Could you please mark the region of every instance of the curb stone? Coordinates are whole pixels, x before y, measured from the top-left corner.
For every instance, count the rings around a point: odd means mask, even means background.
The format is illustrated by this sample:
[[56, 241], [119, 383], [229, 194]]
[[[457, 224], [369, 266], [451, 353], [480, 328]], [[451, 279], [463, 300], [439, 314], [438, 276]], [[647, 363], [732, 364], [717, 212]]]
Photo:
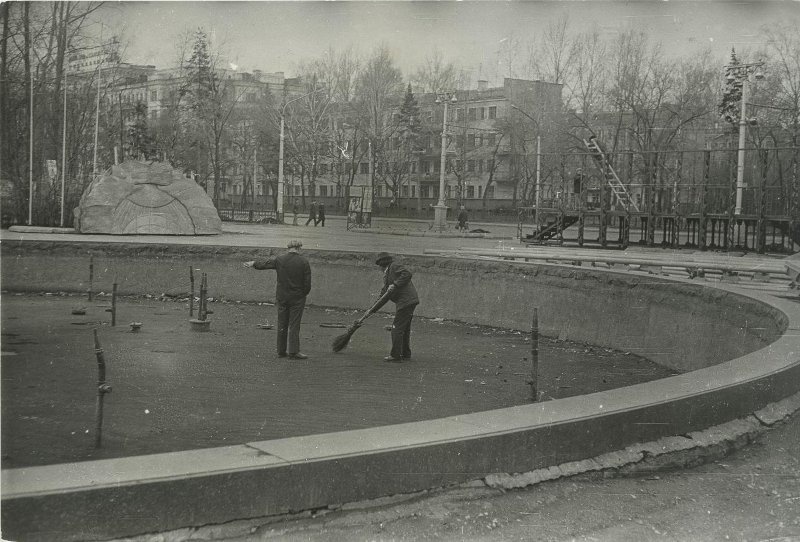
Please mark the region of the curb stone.
[[[489, 487], [505, 490], [522, 488], [548, 480], [599, 471], [612, 476], [615, 471], [626, 475], [678, 467], [694, 466], [715, 458], [722, 457], [758, 439], [762, 433], [800, 410], [800, 392], [775, 403], [771, 404], [748, 416], [683, 436], [672, 436], [649, 442], [633, 445], [621, 450], [607, 453], [587, 460], [572, 462], [518, 474], [494, 473], [487, 476], [482, 481]], [[475, 482], [470, 482], [470, 487], [476, 487]]]

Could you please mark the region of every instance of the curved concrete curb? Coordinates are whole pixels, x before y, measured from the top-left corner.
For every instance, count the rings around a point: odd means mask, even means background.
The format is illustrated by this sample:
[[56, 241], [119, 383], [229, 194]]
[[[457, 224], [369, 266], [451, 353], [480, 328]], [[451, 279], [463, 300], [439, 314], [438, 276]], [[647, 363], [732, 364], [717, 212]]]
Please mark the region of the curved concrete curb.
[[800, 392], [788, 398], [771, 404], [748, 416], [700, 431], [691, 432], [684, 436], [664, 437], [656, 441], [629, 446], [624, 449], [585, 460], [566, 463], [520, 474], [496, 473], [482, 479], [487, 487], [506, 489], [522, 488], [550, 480], [594, 472], [614, 471], [624, 473], [646, 472], [678, 467], [689, 467], [712, 459], [721, 457], [754, 441], [768, 428], [781, 422], [800, 410]]
[[[505, 481], [500, 473], [570, 474], [585, 468], [624, 468], [658, 456], [659, 446], [690, 450], [703, 439], [692, 434], [748, 416], [797, 393], [800, 385], [800, 305], [759, 293], [742, 293], [732, 287], [700, 287], [687, 280], [649, 279], [593, 270], [567, 270], [545, 266], [491, 265], [430, 258], [413, 259], [427, 311], [439, 311], [523, 327], [529, 299], [548, 311], [548, 332], [616, 347], [638, 341], [648, 356], [691, 372], [649, 383], [577, 397], [434, 420], [345, 432], [250, 443], [230, 447], [2, 471], [4, 535], [24, 540], [94, 540], [277, 515], [482, 480]], [[187, 259], [207, 256], [223, 284], [217, 294], [229, 297], [248, 290], [238, 269], [246, 251], [222, 249], [175, 255], [167, 249], [134, 247], [133, 258], [116, 248], [105, 256], [112, 265], [140, 266], [150, 288], [159, 288], [172, 266], [184, 270]], [[326, 263], [328, 276], [320, 277], [330, 297], [314, 301], [335, 305], [353, 292], [342, 291], [342, 284], [352, 283], [363, 291], [375, 267], [362, 255], [310, 253], [310, 257]], [[14, 258], [3, 257], [4, 279], [12, 269], [29, 287], [68, 276], [65, 256], [58, 267], [41, 260], [52, 257], [52, 247], [35, 257], [15, 246]], [[747, 419], [731, 428], [746, 433], [759, 424]], [[499, 303], [498, 311], [471, 312], [477, 302], [491, 308]], [[473, 297], [445, 295], [447, 291], [474, 291]], [[516, 299], [517, 312], [503, 299]]]

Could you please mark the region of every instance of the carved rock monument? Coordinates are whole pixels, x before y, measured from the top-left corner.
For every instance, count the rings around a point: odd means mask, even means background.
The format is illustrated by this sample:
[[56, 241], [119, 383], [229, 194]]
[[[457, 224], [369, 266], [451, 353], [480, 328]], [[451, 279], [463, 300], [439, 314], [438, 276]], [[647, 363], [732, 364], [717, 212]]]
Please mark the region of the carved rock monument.
[[200, 186], [166, 163], [129, 160], [112, 167], [110, 171], [91, 183], [82, 196], [79, 205], [75, 210], [75, 229], [82, 233], [187, 235], [208, 235], [222, 233], [221, 221], [211, 200]]

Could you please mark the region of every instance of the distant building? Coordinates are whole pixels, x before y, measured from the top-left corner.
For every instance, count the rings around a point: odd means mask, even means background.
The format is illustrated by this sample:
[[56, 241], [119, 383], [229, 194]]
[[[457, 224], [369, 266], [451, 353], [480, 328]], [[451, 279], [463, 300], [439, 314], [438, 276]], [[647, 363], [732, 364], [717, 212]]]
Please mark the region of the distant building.
[[[445, 179], [447, 206], [463, 204], [468, 208], [479, 208], [486, 198], [487, 208], [510, 207], [521, 181], [521, 161], [536, 155], [530, 139], [535, 138], [534, 118], [542, 125], [560, 122], [562, 85], [545, 82], [506, 78], [502, 87], [489, 88], [485, 81], [480, 81], [476, 89], [460, 89], [455, 92], [456, 102], [448, 104], [448, 142]], [[354, 194], [370, 187], [374, 188], [374, 199], [379, 206], [426, 207], [436, 204], [439, 197], [441, 158], [441, 135], [443, 120], [443, 105], [437, 104], [435, 94], [416, 95], [421, 117], [421, 134], [417, 142], [419, 152], [408, 160], [406, 177], [399, 186], [386, 183], [386, 168], [397, 168], [397, 164], [378, 159], [370, 166], [365, 140], [353, 142], [350, 150], [354, 152], [361, 147], [360, 162], [344, 165], [347, 171], [337, 173], [335, 164], [322, 164], [313, 191], [306, 187], [306, 196], [333, 199], [345, 196], [340, 174], [354, 172], [350, 193]], [[383, 143], [383, 154], [389, 156], [398, 143], [397, 138], [389, 136]], [[289, 183], [286, 189], [293, 196], [300, 196], [301, 186]], [[389, 113], [389, 117], [398, 117], [400, 108], [398, 103]]]

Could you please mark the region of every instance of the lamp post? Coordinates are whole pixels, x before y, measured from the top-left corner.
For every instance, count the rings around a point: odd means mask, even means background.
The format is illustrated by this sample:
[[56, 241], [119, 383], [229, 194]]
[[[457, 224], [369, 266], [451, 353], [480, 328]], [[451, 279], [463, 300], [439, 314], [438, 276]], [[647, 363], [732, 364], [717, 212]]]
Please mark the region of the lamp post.
[[439, 104], [444, 103], [441, 143], [439, 197], [437, 204], [434, 208], [435, 212], [434, 219], [434, 226], [437, 230], [442, 231], [446, 229], [447, 221], [447, 209], [445, 196], [446, 190], [446, 160], [447, 138], [447, 121], [448, 103], [457, 103], [455, 93], [438, 93], [435, 103]]
[[531, 120], [535, 124], [537, 132], [536, 143], [537, 147], [536, 154], [537, 152], [536, 165], [536, 174], [534, 192], [534, 199], [535, 215], [538, 220], [538, 215], [540, 198], [541, 154], [541, 137], [538, 132], [540, 132], [539, 126], [539, 122], [529, 114], [513, 104], [510, 104], [512, 108], [518, 111]]
[[283, 211], [284, 189], [284, 142], [285, 120], [285, 113], [286, 107], [290, 104], [319, 92], [326, 90], [325, 88], [319, 88], [307, 93], [286, 102], [281, 106], [280, 115], [279, 155], [278, 174], [278, 189], [276, 211], [276, 220], [283, 224], [284, 209]]
[[737, 73], [736, 75], [742, 79], [741, 113], [739, 121], [739, 137], [737, 163], [736, 197], [734, 215], [742, 215], [744, 180], [746, 132], [747, 124], [755, 124], [755, 119], [748, 119], [746, 116], [746, 107], [748, 98], [749, 84], [749, 76], [754, 70], [754, 78], [759, 81], [765, 77], [760, 69], [764, 62], [759, 60], [759, 62], [746, 64], [740, 64], [733, 66]]

